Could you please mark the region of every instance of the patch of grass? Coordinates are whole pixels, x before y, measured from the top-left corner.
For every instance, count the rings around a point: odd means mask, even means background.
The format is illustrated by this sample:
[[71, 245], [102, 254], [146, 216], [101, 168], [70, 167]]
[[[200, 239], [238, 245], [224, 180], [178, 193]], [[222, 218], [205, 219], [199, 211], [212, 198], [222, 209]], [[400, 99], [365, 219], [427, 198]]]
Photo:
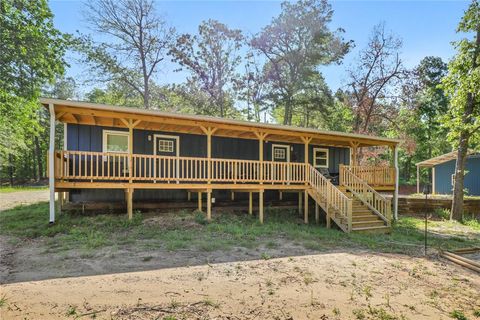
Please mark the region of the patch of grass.
[[272, 258], [270, 255], [264, 252], [264, 253], [261, 254], [261, 258], [265, 260], [268, 260]]
[[66, 316], [73, 316], [77, 315], [77, 310], [75, 306], [69, 306], [69, 307], [66, 312]]
[[474, 311], [473, 314], [475, 317], [480, 318], [480, 309], [478, 309]]
[[23, 191], [28, 191], [43, 190], [47, 190], [48, 188], [48, 186], [17, 186], [9, 187], [11, 186], [6, 186], [4, 187], [0, 187], [0, 193], [9, 193]]
[[462, 311], [459, 310], [455, 310], [450, 313], [450, 317], [454, 318], [452, 319], [463, 320], [468, 320], [468, 319], [464, 314]]
[[374, 318], [372, 319], [385, 320], [396, 320], [401, 319], [404, 317], [400, 318], [387, 312], [385, 309], [381, 308], [376, 308], [369, 306], [369, 308], [368, 313]]
[[1, 308], [7, 304], [7, 300], [6, 295], [2, 295], [2, 297], [0, 299], [0, 308]]
[[[403, 217], [392, 225], [392, 234], [360, 234], [356, 233], [346, 234], [334, 228], [330, 229], [314, 224], [304, 225], [298, 217], [296, 210], [268, 208], [265, 223], [261, 225], [256, 218], [246, 214], [224, 213], [215, 216], [208, 224], [203, 213], [183, 211], [169, 215], [169, 223], [149, 223], [141, 213], [136, 213], [130, 222], [125, 215], [105, 214], [87, 215], [65, 212], [57, 216], [56, 224], [48, 225], [48, 203], [44, 202], [3, 211], [0, 215], [0, 234], [10, 236], [13, 242], [25, 239], [45, 238], [48, 252], [58, 252], [73, 249], [79, 249], [91, 256], [99, 249], [104, 247], [137, 244], [148, 250], [162, 248], [173, 251], [186, 249], [204, 251], [229, 250], [235, 247], [243, 247], [249, 249], [257, 249], [263, 246], [269, 250], [282, 245], [285, 241], [302, 246], [309, 250], [322, 251], [337, 248], [366, 249], [379, 252], [389, 252], [418, 255], [422, 253], [424, 240], [423, 235], [423, 220], [411, 217]], [[453, 224], [448, 221], [435, 221], [435, 226], [441, 225], [440, 231], [429, 234], [429, 246], [449, 250], [471, 246], [480, 246], [480, 239], [476, 237], [453, 236], [447, 232], [452, 228], [458, 227], [459, 223]], [[477, 234], [478, 222], [468, 220], [462, 228]], [[264, 259], [271, 259], [270, 255], [265, 252], [260, 256]]]

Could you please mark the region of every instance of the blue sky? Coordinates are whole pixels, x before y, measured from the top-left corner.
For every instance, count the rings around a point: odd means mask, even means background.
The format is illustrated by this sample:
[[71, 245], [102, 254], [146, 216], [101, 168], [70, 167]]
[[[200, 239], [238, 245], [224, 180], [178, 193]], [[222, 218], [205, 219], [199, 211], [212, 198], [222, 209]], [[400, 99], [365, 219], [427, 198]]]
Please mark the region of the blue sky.
[[[455, 32], [458, 22], [469, 3], [468, 1], [331, 1], [334, 12], [331, 28], [345, 28], [345, 38], [355, 42], [356, 48], [346, 56], [342, 65], [322, 67], [322, 71], [330, 87], [335, 90], [344, 84], [346, 66], [353, 62], [359, 50], [365, 46], [373, 26], [382, 21], [386, 23], [386, 27], [400, 37], [403, 41], [402, 58], [408, 68], [414, 67], [424, 57], [430, 55], [440, 56], [447, 62], [455, 52], [450, 42], [460, 38]], [[211, 18], [216, 19], [232, 27], [241, 29], [247, 35], [256, 33], [280, 12], [280, 1], [157, 1], [157, 7], [166, 20], [180, 32], [194, 33], [201, 21]], [[55, 16], [54, 23], [61, 31], [74, 33], [77, 29], [84, 34], [89, 32], [82, 17], [83, 1], [51, 1], [50, 6]], [[156, 80], [161, 83], [178, 82], [183, 80], [184, 75], [173, 72], [174, 65], [166, 64]], [[82, 67], [73, 62], [68, 75], [81, 78]]]

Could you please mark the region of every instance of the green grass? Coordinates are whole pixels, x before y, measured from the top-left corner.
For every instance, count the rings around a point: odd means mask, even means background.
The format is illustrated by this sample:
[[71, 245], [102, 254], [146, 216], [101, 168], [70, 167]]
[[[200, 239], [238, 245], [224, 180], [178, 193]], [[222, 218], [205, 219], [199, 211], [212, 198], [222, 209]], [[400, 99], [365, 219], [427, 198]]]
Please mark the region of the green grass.
[[[71, 249], [80, 249], [86, 257], [93, 256], [98, 249], [109, 246], [138, 245], [141, 249], [152, 250], [160, 248], [172, 251], [188, 249], [206, 252], [218, 250], [229, 250], [235, 247], [242, 247], [250, 249], [261, 248], [273, 249], [281, 247], [286, 240], [314, 251], [364, 249], [381, 252], [392, 252], [410, 254], [421, 254], [424, 241], [423, 234], [423, 220], [412, 217], [403, 217], [393, 225], [392, 235], [376, 234], [346, 234], [338, 230], [312, 224], [304, 225], [295, 210], [277, 209], [267, 208], [265, 216], [265, 224], [260, 224], [256, 218], [244, 213], [230, 213], [215, 215], [212, 222], [208, 222], [201, 217], [202, 213], [182, 211], [176, 214], [170, 214], [164, 219], [169, 219], [169, 223], [163, 223], [163, 217], [157, 217], [159, 223], [154, 224], [146, 222], [142, 214], [136, 213], [132, 221], [128, 221], [125, 215], [104, 214], [92, 215], [83, 215], [72, 213], [63, 213], [57, 216], [57, 222], [52, 225], [48, 225], [48, 204], [44, 202], [35, 205], [21, 206], [0, 213], [0, 234], [11, 236], [12, 240], [41, 238], [46, 240], [47, 250], [51, 252], [59, 252]], [[445, 227], [444, 235], [429, 234], [429, 246], [449, 250], [480, 245], [480, 237], [463, 237], [449, 234], [448, 229], [452, 223], [448, 221], [431, 222], [432, 226], [441, 225]], [[475, 234], [479, 231], [479, 221], [470, 221], [461, 226]], [[265, 257], [270, 257], [271, 252], [264, 252]]]
[[48, 186], [14, 186], [12, 187], [8, 186], [2, 187], [4, 186], [0, 187], [0, 193], [9, 193], [21, 191], [43, 190], [47, 190], [48, 188]]

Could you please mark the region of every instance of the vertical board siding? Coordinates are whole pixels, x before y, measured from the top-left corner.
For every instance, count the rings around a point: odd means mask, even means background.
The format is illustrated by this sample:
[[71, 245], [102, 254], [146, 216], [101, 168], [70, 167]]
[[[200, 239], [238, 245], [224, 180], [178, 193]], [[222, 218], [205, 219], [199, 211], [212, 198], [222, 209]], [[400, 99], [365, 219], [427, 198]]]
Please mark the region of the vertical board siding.
[[[437, 194], [452, 194], [453, 190], [453, 187], [451, 183], [451, 175], [455, 173], [455, 168], [456, 160], [452, 160], [435, 166], [435, 190]], [[480, 156], [468, 156], [466, 163], [466, 173], [464, 183], [464, 188], [468, 190], [468, 195], [480, 196]]]
[[[180, 156], [193, 157], [206, 157], [207, 141], [206, 135], [190, 134], [171, 132], [134, 129], [133, 146], [133, 153], [140, 154], [153, 154], [154, 134], [178, 136], [180, 140]], [[129, 131], [124, 128], [94, 126], [88, 125], [67, 124], [68, 150], [81, 151], [92, 151], [101, 152], [103, 148], [103, 130]], [[247, 160], [259, 160], [258, 146], [258, 140], [212, 136], [212, 157]], [[72, 193], [71, 201], [124, 201], [124, 190], [99, 190], [77, 190]], [[185, 200], [187, 193], [183, 190], [135, 190], [133, 197], [135, 201]], [[313, 147], [329, 148], [329, 171], [334, 174], [339, 172], [339, 164], [349, 164], [350, 148], [332, 147], [326, 147], [319, 145], [309, 145], [309, 162], [313, 165]], [[290, 145], [290, 162], [304, 162], [304, 144], [269, 141], [264, 143], [264, 161], [272, 161], [272, 144]], [[230, 191], [216, 190], [212, 196], [221, 199], [230, 199]], [[278, 192], [265, 193], [266, 199], [270, 198], [277, 199]], [[284, 199], [296, 199], [297, 195], [285, 192]], [[246, 199], [248, 194], [237, 193], [236, 199]]]

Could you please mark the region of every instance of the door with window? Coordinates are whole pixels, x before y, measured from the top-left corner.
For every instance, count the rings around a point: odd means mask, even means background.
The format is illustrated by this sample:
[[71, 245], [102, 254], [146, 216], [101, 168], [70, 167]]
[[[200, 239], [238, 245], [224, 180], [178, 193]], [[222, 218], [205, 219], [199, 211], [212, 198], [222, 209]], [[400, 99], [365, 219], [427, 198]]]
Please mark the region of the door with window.
[[180, 167], [179, 158], [178, 160], [179, 152], [179, 136], [159, 135], [154, 135], [154, 155], [161, 156], [162, 158], [155, 159], [154, 170], [157, 174], [157, 178], [158, 176], [161, 180], [165, 179], [169, 181], [174, 180], [179, 177]]
[[290, 145], [272, 144], [272, 162], [279, 162], [278, 164], [274, 163], [271, 172], [273, 180], [279, 182], [288, 182], [290, 174], [289, 169], [288, 163], [290, 162]]
[[103, 169], [100, 165], [97, 172], [97, 166], [98, 162], [97, 159], [89, 159], [94, 162], [90, 165], [88, 162], [85, 168], [90, 168], [95, 173], [99, 172], [101, 175], [112, 178], [124, 178], [128, 177], [128, 155], [130, 151], [129, 132], [125, 131], [109, 130], [103, 130], [103, 141], [102, 146], [103, 156], [102, 154], [103, 161], [99, 163], [103, 163]]

